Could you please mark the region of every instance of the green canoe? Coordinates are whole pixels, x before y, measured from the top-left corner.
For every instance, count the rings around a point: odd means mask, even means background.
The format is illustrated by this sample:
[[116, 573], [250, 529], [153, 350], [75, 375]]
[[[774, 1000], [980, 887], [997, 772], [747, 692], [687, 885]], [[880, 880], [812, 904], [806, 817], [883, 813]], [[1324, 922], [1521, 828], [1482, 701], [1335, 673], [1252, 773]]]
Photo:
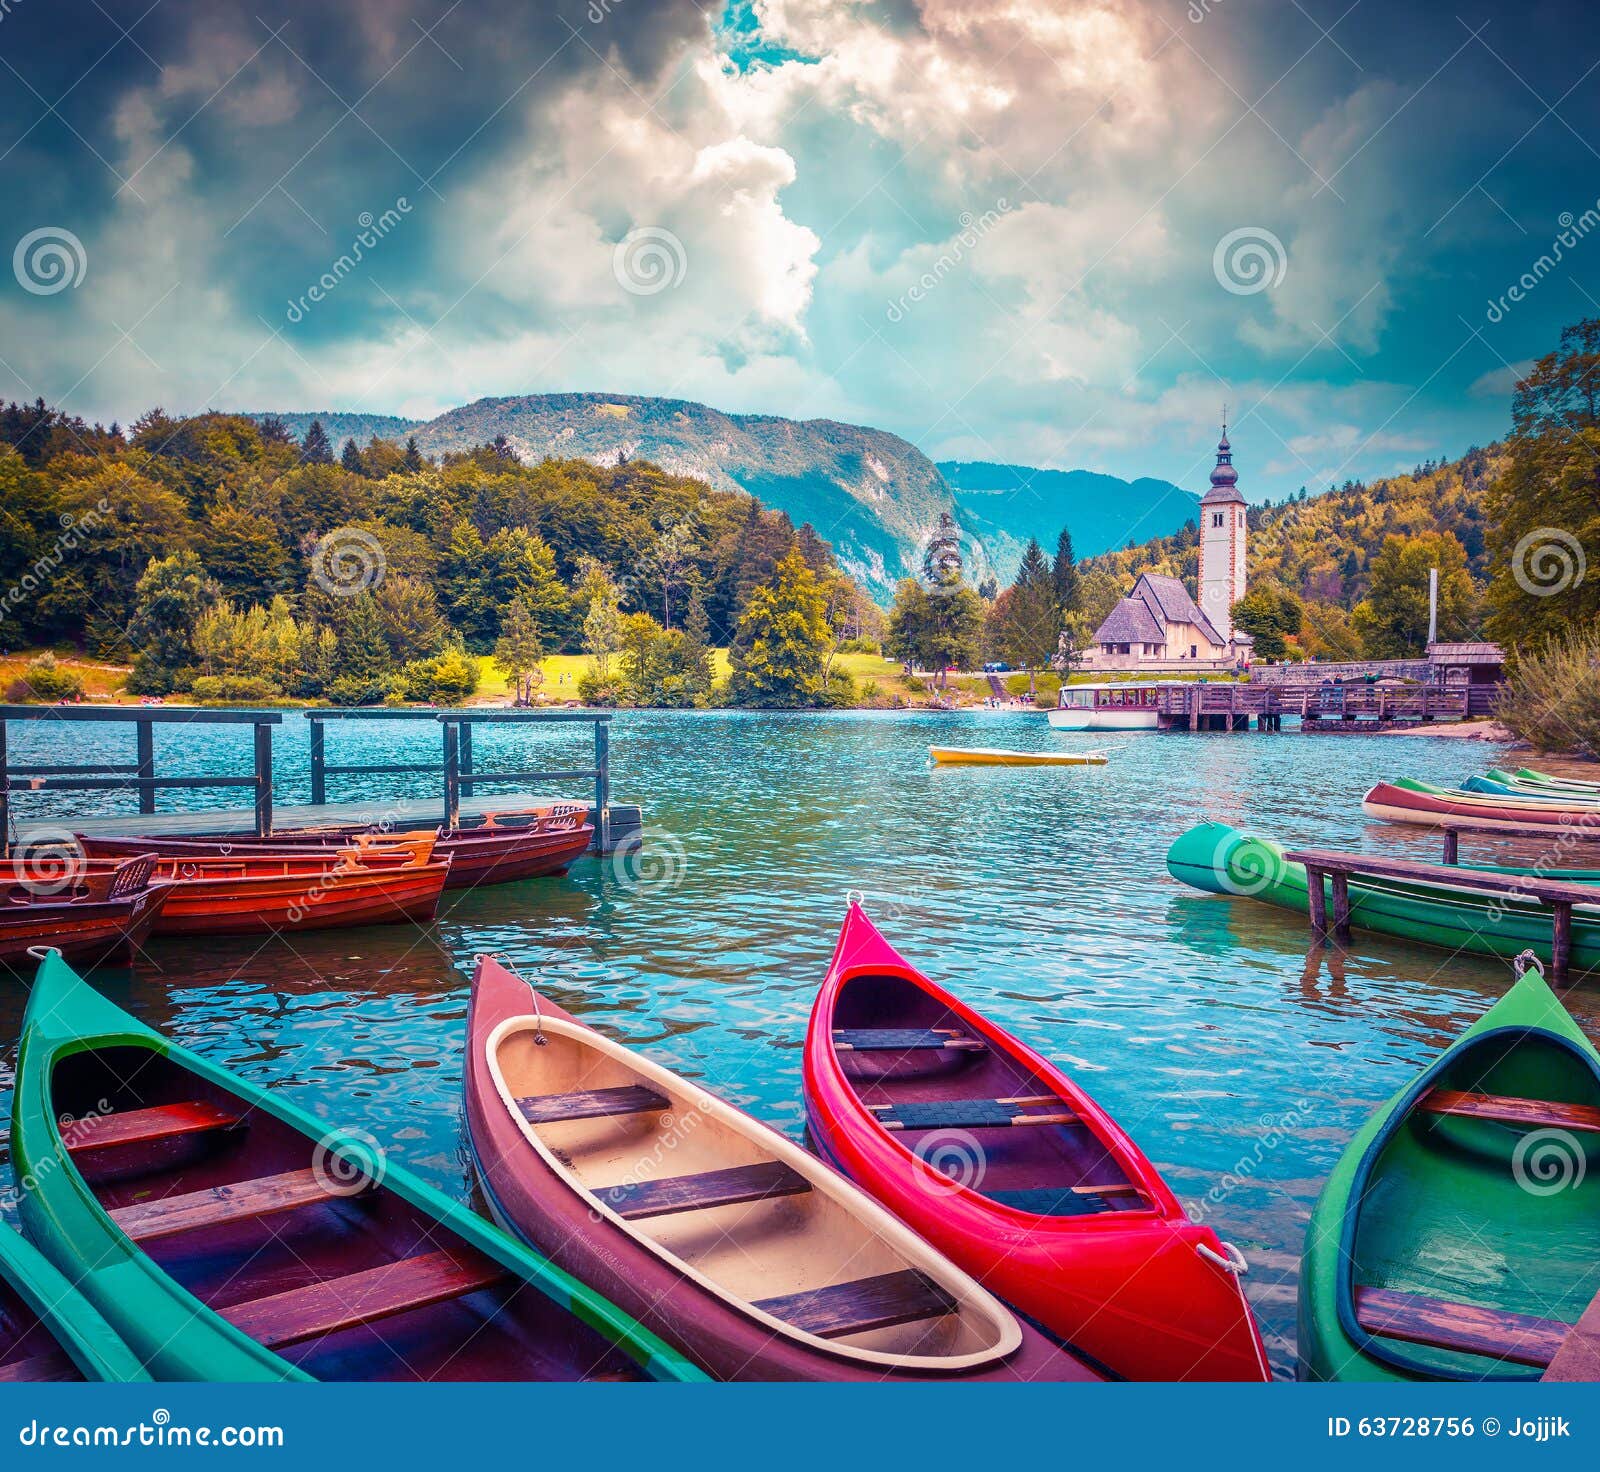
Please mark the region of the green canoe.
[[0, 1222], [0, 1383], [55, 1380], [146, 1381], [150, 1378], [139, 1361], [94, 1308], [77, 1292], [68, 1279], [17, 1231]]
[[1537, 1379], [1600, 1288], [1600, 1058], [1537, 971], [1530, 971], [1432, 1065], [1379, 1109], [1345, 1149], [1319, 1199], [1308, 1227], [1300, 1285], [1299, 1350], [1301, 1378], [1339, 1381]]
[[16, 1075], [12, 1140], [24, 1224], [37, 1245], [70, 1277], [156, 1378], [192, 1380], [704, 1380], [696, 1368], [618, 1308], [466, 1208], [392, 1163], [368, 1135], [331, 1127], [155, 1033], [91, 989], [53, 952], [42, 962], [27, 1007]]
[[[1528, 949], [1548, 962], [1551, 950], [1550, 913], [1531, 900], [1449, 885], [1390, 879], [1351, 878], [1349, 890], [1353, 927], [1440, 947], [1512, 959]], [[1213, 893], [1247, 896], [1303, 913], [1309, 909], [1307, 877], [1303, 865], [1287, 860], [1283, 846], [1220, 823], [1205, 823], [1179, 836], [1168, 850], [1167, 868], [1180, 881]], [[1596, 906], [1574, 908], [1572, 920], [1572, 970], [1600, 969], [1600, 870], [1540, 871], [1544, 879], [1597, 883]], [[1461, 865], [1461, 869], [1511, 875], [1535, 873], [1533, 869], [1484, 865]]]
[[1486, 774], [1492, 780], [1529, 791], [1600, 799], [1600, 782], [1561, 777], [1525, 768], [1513, 772], [1492, 767]]

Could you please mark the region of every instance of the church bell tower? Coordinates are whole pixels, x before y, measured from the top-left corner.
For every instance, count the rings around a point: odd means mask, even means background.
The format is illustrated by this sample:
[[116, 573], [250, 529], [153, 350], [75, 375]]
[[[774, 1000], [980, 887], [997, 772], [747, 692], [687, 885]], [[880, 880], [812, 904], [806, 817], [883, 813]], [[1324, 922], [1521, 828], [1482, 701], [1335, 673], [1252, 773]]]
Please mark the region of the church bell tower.
[[1200, 501], [1200, 534], [1199, 567], [1200, 607], [1226, 644], [1234, 633], [1230, 609], [1246, 592], [1246, 500], [1237, 488], [1237, 472], [1233, 465], [1224, 416], [1216, 464], [1210, 476], [1210, 488]]

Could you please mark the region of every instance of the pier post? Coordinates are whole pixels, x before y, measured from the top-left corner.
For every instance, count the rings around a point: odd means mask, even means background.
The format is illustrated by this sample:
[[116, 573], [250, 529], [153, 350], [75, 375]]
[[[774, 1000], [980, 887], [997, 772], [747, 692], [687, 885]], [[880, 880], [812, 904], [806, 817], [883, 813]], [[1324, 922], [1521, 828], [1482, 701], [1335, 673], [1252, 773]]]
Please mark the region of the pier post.
[[309, 720], [310, 760], [310, 801], [313, 806], [322, 806], [326, 804], [325, 769], [325, 722], [313, 717]]
[[1328, 939], [1328, 925], [1323, 871], [1307, 864], [1307, 871], [1309, 913], [1312, 928], [1317, 937], [1324, 940]]
[[1335, 939], [1343, 944], [1348, 944], [1350, 937], [1350, 918], [1349, 875], [1341, 870], [1330, 874], [1333, 899], [1333, 931]]
[[155, 810], [153, 739], [153, 721], [141, 720], [136, 723], [136, 733], [138, 805], [141, 814], [153, 814]]
[[610, 850], [609, 775], [609, 729], [606, 720], [597, 720], [594, 729], [595, 751], [595, 807], [596, 813], [594, 839], [595, 852], [603, 854]]
[[443, 770], [445, 811], [444, 820], [446, 829], [455, 829], [459, 824], [460, 804], [459, 748], [458, 723], [447, 719], [442, 722], [443, 736]]
[[1456, 865], [1459, 861], [1459, 830], [1447, 827], [1444, 831], [1442, 862], [1447, 865]]
[[1572, 908], [1570, 903], [1555, 901], [1551, 905], [1553, 914], [1551, 984], [1554, 988], [1564, 988], [1568, 985], [1571, 950], [1571, 932]]
[[255, 786], [255, 830], [258, 837], [270, 836], [272, 828], [273, 803], [272, 784], [273, 775], [271, 727], [267, 722], [256, 722], [254, 728]]
[[0, 854], [10, 857], [10, 826], [9, 803], [10, 782], [8, 762], [7, 722], [0, 718]]
[[460, 790], [462, 796], [469, 797], [473, 796], [474, 788], [470, 779], [473, 769], [473, 727], [471, 722], [461, 722], [459, 730], [459, 769], [461, 777]]

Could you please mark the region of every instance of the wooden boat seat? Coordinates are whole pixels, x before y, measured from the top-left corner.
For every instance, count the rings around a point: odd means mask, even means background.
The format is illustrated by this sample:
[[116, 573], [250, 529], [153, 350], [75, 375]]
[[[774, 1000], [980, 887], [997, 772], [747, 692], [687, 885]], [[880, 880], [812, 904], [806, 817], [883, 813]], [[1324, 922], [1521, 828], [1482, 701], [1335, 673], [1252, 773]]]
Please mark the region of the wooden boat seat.
[[108, 1214], [131, 1239], [141, 1243], [162, 1239], [194, 1230], [272, 1216], [330, 1200], [353, 1197], [358, 1194], [328, 1180], [325, 1173], [312, 1169], [304, 1169], [116, 1208]]
[[1007, 1207], [1041, 1216], [1069, 1216], [1135, 1209], [1144, 1192], [1130, 1185], [1107, 1185], [1094, 1187], [1082, 1186], [1072, 1187], [982, 1191], [985, 1197]]
[[886, 1130], [948, 1128], [979, 1128], [1044, 1125], [1072, 1125], [1080, 1123], [1075, 1113], [1058, 1109], [1046, 1114], [1027, 1114], [1022, 1111], [1029, 1106], [1061, 1105], [1053, 1094], [994, 1100], [947, 1100], [868, 1105]]
[[1507, 1311], [1446, 1301], [1423, 1295], [1370, 1287], [1358, 1287], [1355, 1292], [1356, 1320], [1367, 1332], [1416, 1344], [1481, 1355], [1508, 1362], [1542, 1368], [1550, 1364], [1573, 1328], [1571, 1324]]
[[905, 1270], [754, 1302], [756, 1307], [802, 1330], [823, 1338], [837, 1338], [940, 1316], [957, 1311], [957, 1302], [946, 1290], [916, 1270]]
[[183, 1102], [101, 1115], [87, 1115], [61, 1128], [63, 1142], [71, 1155], [119, 1146], [151, 1143], [240, 1127], [243, 1117], [236, 1112], [205, 1102]]
[[344, 1276], [252, 1300], [220, 1310], [224, 1318], [269, 1349], [278, 1349], [477, 1292], [509, 1278], [512, 1274], [491, 1259], [465, 1249], [447, 1249], [417, 1255]]
[[0, 1383], [31, 1383], [83, 1380], [82, 1373], [66, 1351], [56, 1348], [0, 1365]]
[[1435, 1089], [1422, 1099], [1418, 1107], [1425, 1112], [1487, 1119], [1497, 1122], [1534, 1128], [1559, 1128], [1584, 1132], [1600, 1132], [1600, 1107], [1439, 1089]]
[[670, 1099], [643, 1084], [586, 1091], [525, 1097], [517, 1100], [518, 1109], [530, 1123], [541, 1124], [655, 1112], [671, 1108]]
[[771, 1161], [756, 1164], [599, 1188], [594, 1195], [627, 1221], [800, 1194], [811, 1191], [811, 1182], [783, 1162]]
[[837, 1052], [872, 1051], [905, 1051], [955, 1049], [965, 1051], [984, 1051], [987, 1045], [979, 1039], [964, 1035], [955, 1029], [835, 1029], [831, 1035]]

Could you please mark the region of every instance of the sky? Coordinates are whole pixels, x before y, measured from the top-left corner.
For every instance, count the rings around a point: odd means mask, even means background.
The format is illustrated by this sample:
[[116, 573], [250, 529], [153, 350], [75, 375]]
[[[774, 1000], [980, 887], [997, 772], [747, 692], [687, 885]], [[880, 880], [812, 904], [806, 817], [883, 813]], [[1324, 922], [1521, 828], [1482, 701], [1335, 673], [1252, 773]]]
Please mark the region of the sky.
[[1514, 380], [1573, 320], [1600, 313], [1600, 22], [1591, 3], [1404, 3], [1382, 0], [667, 0], [279, 0], [0, 0], [0, 328], [0, 398], [39, 398], [92, 420], [129, 422], [146, 409], [327, 409], [424, 417], [483, 396], [578, 390], [663, 395], [745, 412], [860, 422], [902, 434], [931, 456], [1160, 476], [1202, 491], [1225, 403], [1243, 491], [1257, 501], [1453, 456], [1504, 432]]

